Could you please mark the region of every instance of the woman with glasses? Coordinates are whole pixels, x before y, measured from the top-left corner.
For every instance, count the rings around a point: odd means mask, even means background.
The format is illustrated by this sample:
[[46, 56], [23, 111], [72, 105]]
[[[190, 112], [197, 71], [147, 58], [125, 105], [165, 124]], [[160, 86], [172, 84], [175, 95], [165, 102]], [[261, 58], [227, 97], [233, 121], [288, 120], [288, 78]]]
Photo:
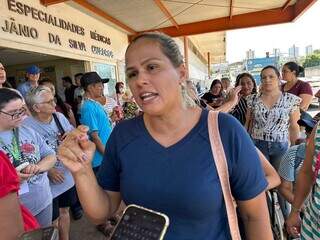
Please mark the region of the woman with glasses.
[[297, 63], [293, 62], [287, 62], [282, 68], [282, 79], [287, 82], [281, 86], [282, 93], [283, 92], [287, 92], [295, 95], [301, 98], [302, 100], [300, 105], [300, 109], [307, 111], [309, 106], [311, 103], [313, 96], [313, 94], [311, 86], [309, 83], [298, 79], [299, 74], [303, 72], [304, 68], [298, 65]]
[[61, 97], [56, 92], [55, 87], [52, 81], [48, 78], [45, 78], [39, 81], [39, 85], [42, 85], [48, 87], [52, 92], [55, 98], [56, 102], [56, 110], [64, 115], [72, 125], [72, 126], [76, 127], [76, 120], [71, 106], [63, 101]]
[[[32, 116], [28, 117], [24, 122], [24, 124], [38, 132], [42, 138], [52, 150], [56, 152], [59, 144], [66, 133], [74, 129], [73, 127], [62, 113], [56, 112], [56, 104], [54, 100], [54, 96], [51, 90], [45, 86], [40, 85], [29, 92], [26, 97], [26, 103], [30, 111]], [[53, 196], [53, 219], [54, 225], [58, 227], [61, 240], [68, 240], [69, 236], [70, 224], [69, 207], [75, 204], [77, 200], [75, 192], [74, 183], [71, 173], [64, 166], [58, 159], [54, 167], [48, 171], [48, 175], [50, 182], [51, 191]]]
[[52, 195], [47, 175], [47, 171], [53, 167], [56, 161], [55, 152], [45, 143], [40, 135], [35, 131], [23, 125], [22, 122], [25, 117], [26, 111], [22, 96], [16, 90], [5, 88], [0, 88], [0, 148], [9, 158], [11, 162], [16, 169], [20, 180], [20, 189], [19, 193], [21, 201], [31, 212], [36, 218], [40, 225], [43, 227], [51, 225], [52, 215]]

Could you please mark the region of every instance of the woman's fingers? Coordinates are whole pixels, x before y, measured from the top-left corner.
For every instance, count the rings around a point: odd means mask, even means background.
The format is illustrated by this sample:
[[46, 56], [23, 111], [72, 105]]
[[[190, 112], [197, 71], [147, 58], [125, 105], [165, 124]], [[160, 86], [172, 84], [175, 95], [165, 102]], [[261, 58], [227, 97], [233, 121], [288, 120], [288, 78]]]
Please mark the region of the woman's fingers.
[[28, 174], [20, 172], [17, 171], [17, 174], [20, 179], [20, 182], [22, 182], [29, 179], [34, 175], [32, 174]]

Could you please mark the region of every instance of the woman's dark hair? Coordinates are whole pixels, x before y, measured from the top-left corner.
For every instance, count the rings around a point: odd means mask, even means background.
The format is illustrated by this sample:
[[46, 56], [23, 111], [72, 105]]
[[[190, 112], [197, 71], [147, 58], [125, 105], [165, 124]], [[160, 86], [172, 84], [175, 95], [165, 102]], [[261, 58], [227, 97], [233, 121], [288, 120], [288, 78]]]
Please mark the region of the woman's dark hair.
[[18, 99], [23, 100], [23, 98], [20, 93], [16, 90], [8, 88], [0, 88], [0, 110], [1, 110], [11, 101], [16, 100]]
[[301, 66], [300, 66], [295, 62], [291, 62], [293, 61], [289, 62], [288, 62], [283, 65], [285, 66], [289, 69], [290, 69], [291, 72], [295, 71], [295, 76], [298, 77], [300, 73], [303, 73], [304, 72], [304, 68]]
[[211, 84], [210, 86], [210, 90], [212, 90], [212, 89], [216, 84], [220, 84], [221, 86], [221, 90], [219, 94], [221, 94], [221, 93], [223, 89], [222, 88], [222, 84], [220, 80], [218, 79], [214, 79]]
[[[56, 96], [54, 96], [56, 100], [56, 105], [59, 107], [66, 118], [69, 119], [68, 110], [67, 106], [66, 105], [62, 99], [57, 93], [57, 91], [55, 95]], [[48, 78], [44, 78], [39, 81], [39, 85], [44, 85], [46, 83], [50, 83], [54, 85], [52, 81], [50, 81], [52, 80]]]
[[250, 79], [252, 82], [254, 86], [252, 92], [253, 94], [257, 93], [257, 87], [256, 82], [252, 75], [249, 73], [245, 73], [247, 72], [243, 73], [242, 73], [237, 76], [235, 86], [236, 87], [240, 85], [240, 82], [243, 77], [247, 77], [250, 78]]
[[120, 94], [120, 87], [125, 85], [124, 84], [123, 82], [117, 82], [115, 86], [116, 93], [119, 94]]
[[274, 70], [277, 76], [280, 78], [280, 73], [278, 69], [274, 66], [273, 65], [269, 65], [265, 67], [261, 70], [260, 75], [261, 79], [262, 77], [262, 72], [265, 70], [270, 68]]
[[155, 42], [159, 43], [161, 49], [163, 53], [170, 61], [175, 68], [179, 67], [183, 62], [183, 57], [180, 51], [179, 47], [175, 41], [170, 37], [169, 36], [162, 33], [154, 32], [147, 32], [141, 34], [134, 38], [127, 48], [126, 53], [130, 47], [130, 46], [136, 42], [140, 39], [149, 39]]

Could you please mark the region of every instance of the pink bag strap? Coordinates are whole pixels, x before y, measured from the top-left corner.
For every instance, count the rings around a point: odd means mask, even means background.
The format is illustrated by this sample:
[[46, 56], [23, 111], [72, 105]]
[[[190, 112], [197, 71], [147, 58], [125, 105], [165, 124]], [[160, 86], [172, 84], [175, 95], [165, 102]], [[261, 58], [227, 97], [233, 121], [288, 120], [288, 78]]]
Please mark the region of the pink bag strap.
[[230, 186], [228, 168], [227, 162], [223, 146], [221, 141], [218, 124], [218, 111], [209, 111], [208, 118], [208, 128], [211, 147], [213, 156], [217, 170], [221, 185], [225, 203], [230, 231], [231, 236], [233, 240], [239, 240], [241, 239], [238, 225], [238, 221], [236, 211], [236, 207], [234, 199], [232, 195]]

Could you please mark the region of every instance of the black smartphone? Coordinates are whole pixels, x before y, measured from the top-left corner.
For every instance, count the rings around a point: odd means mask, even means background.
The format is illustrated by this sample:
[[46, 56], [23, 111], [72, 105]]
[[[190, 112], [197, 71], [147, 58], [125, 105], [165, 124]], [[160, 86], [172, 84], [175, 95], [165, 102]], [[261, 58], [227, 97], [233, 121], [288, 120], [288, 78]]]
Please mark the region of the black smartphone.
[[52, 227], [48, 227], [39, 229], [36, 230], [23, 233], [18, 239], [19, 240], [59, 240], [58, 230], [55, 227], [51, 226]]
[[113, 231], [109, 239], [112, 240], [161, 240], [164, 236], [169, 225], [169, 218], [165, 214], [161, 213], [139, 206], [133, 204], [126, 207], [120, 220]]

